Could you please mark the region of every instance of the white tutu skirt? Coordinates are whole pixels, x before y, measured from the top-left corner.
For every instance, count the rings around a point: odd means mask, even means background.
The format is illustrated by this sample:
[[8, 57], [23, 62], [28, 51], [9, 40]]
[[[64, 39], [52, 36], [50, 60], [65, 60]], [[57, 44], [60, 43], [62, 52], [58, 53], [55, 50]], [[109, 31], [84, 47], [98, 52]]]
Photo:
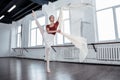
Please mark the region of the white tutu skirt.
[[49, 34], [45, 31], [43, 35], [44, 43], [45, 41], [45, 46], [46, 48], [50, 48], [54, 43], [54, 35], [53, 34]]
[[87, 56], [88, 52], [87, 44], [87, 40], [85, 38], [81, 37], [79, 37], [71, 35], [61, 32], [61, 34], [72, 42], [75, 46], [77, 48], [80, 50], [79, 57], [79, 61], [82, 62], [84, 61]]

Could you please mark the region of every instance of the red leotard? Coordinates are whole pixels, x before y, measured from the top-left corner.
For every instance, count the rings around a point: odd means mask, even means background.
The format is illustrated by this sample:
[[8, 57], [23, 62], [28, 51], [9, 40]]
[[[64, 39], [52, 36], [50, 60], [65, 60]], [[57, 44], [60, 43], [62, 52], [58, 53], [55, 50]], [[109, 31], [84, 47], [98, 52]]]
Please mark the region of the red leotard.
[[[46, 28], [49, 28], [50, 31], [58, 30], [57, 29], [59, 22], [58, 21], [53, 25], [55, 26], [51, 27], [48, 25], [47, 24]], [[57, 33], [55, 32], [54, 33], [50, 33], [54, 35]]]

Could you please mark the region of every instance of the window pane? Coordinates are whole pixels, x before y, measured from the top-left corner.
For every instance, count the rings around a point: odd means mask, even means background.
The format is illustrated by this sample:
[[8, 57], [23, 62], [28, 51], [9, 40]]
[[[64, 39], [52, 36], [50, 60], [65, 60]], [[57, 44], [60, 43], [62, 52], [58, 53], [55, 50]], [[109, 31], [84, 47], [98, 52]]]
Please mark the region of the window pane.
[[[63, 19], [63, 20], [68, 19], [69, 19], [69, 10], [64, 10], [62, 11]], [[57, 17], [59, 17], [60, 10], [57, 10]]]
[[21, 26], [18, 26], [17, 31], [17, 47], [21, 47]]
[[35, 21], [34, 19], [31, 23], [31, 28], [36, 28], [37, 26], [35, 22]]
[[96, 0], [96, 8], [97, 10], [109, 7], [117, 5], [120, 5], [120, 0]]
[[36, 29], [32, 29], [34, 30], [31, 30], [31, 46], [36, 46]]
[[[63, 12], [62, 12], [63, 14], [62, 15], [63, 15], [63, 25], [64, 27], [62, 27], [62, 29], [61, 29], [64, 32], [70, 34], [70, 21], [69, 18], [71, 17], [69, 16], [69, 10], [63, 10]], [[68, 39], [64, 37], [64, 40], [63, 40], [63, 36], [59, 34], [57, 34], [57, 44], [70, 43], [70, 41]], [[57, 10], [57, 17], [59, 17], [59, 12], [60, 12], [60, 10]], [[64, 41], [64, 42], [63, 41]]]
[[111, 40], [115, 39], [115, 35], [114, 24], [113, 17], [113, 13], [112, 9], [108, 9], [106, 10], [105, 10], [97, 12], [97, 16], [98, 28], [98, 36], [100, 41], [105, 40]]
[[[56, 36], [56, 40], [57, 44], [63, 44], [64, 43], [63, 40], [63, 36], [61, 34], [57, 33]], [[64, 31], [63, 28], [64, 27], [61, 27], [61, 31]]]
[[61, 34], [57, 34], [57, 44], [63, 44], [63, 36]]
[[19, 46], [20, 40], [19, 41], [20, 36], [19, 33], [17, 36], [17, 47], [21, 47]]
[[57, 10], [57, 17], [59, 17], [60, 10]]
[[[70, 24], [69, 20], [65, 20], [64, 23], [64, 32], [68, 34], [70, 34]], [[70, 43], [70, 42], [66, 37], [65, 39], [65, 43]]]
[[17, 47], [21, 47], [21, 35], [19, 34], [17, 34]]
[[21, 33], [21, 26], [18, 26], [18, 33]]
[[42, 35], [40, 33], [39, 29], [37, 29], [37, 45], [42, 45]]
[[118, 8], [116, 8], [116, 12], [117, 22], [118, 33], [119, 39], [120, 37], [120, 7]]
[[41, 26], [45, 25], [45, 16], [38, 18], [38, 20]]
[[69, 20], [65, 20], [64, 23], [64, 32], [70, 34], [70, 21]]
[[20, 42], [19, 43], [19, 47], [21, 47], [21, 33], [20, 35], [20, 39], [19, 37]]
[[69, 10], [64, 10], [63, 13], [63, 19], [69, 19]]
[[[31, 30], [30, 28], [31, 32], [31, 36], [30, 34], [31, 38], [31, 41], [30, 39], [31, 46], [42, 45], [42, 35], [40, 33], [39, 29], [37, 27], [35, 20], [34, 20], [32, 21], [31, 22]], [[41, 26], [45, 25], [45, 16], [44, 16], [42, 17], [41, 17], [37, 19], [39, 22]]]

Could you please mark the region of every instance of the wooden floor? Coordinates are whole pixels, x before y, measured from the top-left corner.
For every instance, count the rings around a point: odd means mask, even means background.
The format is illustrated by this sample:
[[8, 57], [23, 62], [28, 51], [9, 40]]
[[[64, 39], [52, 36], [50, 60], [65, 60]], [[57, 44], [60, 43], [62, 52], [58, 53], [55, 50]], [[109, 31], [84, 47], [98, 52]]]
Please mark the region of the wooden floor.
[[0, 80], [120, 80], [120, 66], [115, 66], [99, 65], [82, 64], [65, 63], [55, 62], [51, 62], [51, 73], [47, 73], [46, 70], [46, 65], [44, 61], [34, 60], [21, 59], [11, 58], [0, 58]]

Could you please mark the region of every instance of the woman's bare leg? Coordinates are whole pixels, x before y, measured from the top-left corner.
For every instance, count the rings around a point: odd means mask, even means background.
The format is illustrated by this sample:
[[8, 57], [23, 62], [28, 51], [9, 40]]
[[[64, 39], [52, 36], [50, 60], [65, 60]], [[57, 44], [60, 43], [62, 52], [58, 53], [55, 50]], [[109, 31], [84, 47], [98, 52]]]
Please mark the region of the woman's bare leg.
[[45, 55], [46, 53], [45, 57], [47, 61], [47, 72], [50, 72], [50, 60], [49, 60], [50, 48], [46, 48], [46, 52]]

